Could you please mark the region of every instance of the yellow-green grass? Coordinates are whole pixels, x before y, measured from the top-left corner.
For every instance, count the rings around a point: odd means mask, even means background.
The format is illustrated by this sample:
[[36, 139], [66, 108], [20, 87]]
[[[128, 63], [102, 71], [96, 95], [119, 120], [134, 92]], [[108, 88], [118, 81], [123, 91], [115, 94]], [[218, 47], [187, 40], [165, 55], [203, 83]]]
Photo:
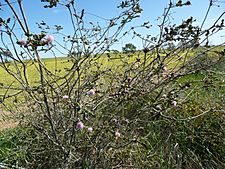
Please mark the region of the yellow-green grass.
[[[93, 58], [87, 59], [84, 63], [83, 65], [88, 67], [87, 69], [93, 70], [97, 69], [97, 65], [99, 65], [100, 65], [102, 71], [103, 70], [108, 68], [120, 70], [118, 69], [123, 63], [123, 62], [135, 60], [134, 59], [135, 56], [131, 57], [126, 57], [126, 55], [120, 54], [123, 56], [113, 54], [111, 59], [104, 54], [104, 55], [97, 59]], [[46, 59], [43, 59], [42, 62], [47, 69], [50, 74], [45, 78], [53, 78], [49, 80], [53, 80], [63, 76], [71, 69], [73, 64], [71, 58], [50, 58]], [[7, 72], [4, 68], [0, 67], [0, 99], [5, 95], [11, 95], [19, 91], [23, 86], [11, 75]], [[25, 73], [30, 87], [39, 86], [40, 84], [40, 77], [39, 66], [37, 62], [33, 61], [24, 61], [25, 67]], [[6, 63], [6, 65], [7, 69], [15, 75], [20, 81], [22, 78], [23, 82], [21, 83], [25, 83], [24, 68], [22, 64], [20, 63], [8, 62], [10, 63]], [[8, 101], [12, 103], [12, 100]], [[90, 59], [92, 61], [89, 63]], [[96, 66], [95, 61], [97, 64]], [[120, 58], [123, 57], [123, 59]]]
[[[53, 59], [55, 58], [51, 58], [47, 59], [43, 59], [42, 61], [45, 66], [50, 73], [56, 76], [62, 76], [66, 74], [67, 70], [71, 69], [71, 68], [73, 64], [71, 58], [61, 58]], [[92, 62], [89, 64], [93, 64], [93, 68], [97, 66], [93, 63], [95, 62], [99, 65], [101, 65], [101, 69], [109, 68], [113, 68], [113, 67], [117, 69], [121, 66], [122, 66], [123, 62], [132, 62], [135, 58], [135, 56], [129, 57], [124, 56], [126, 55], [119, 56], [113, 54], [111, 59], [110, 57], [110, 59], [105, 55], [97, 59], [96, 60], [92, 58]], [[28, 79], [29, 84], [32, 86], [40, 83], [40, 78], [39, 67], [37, 63], [38, 62], [26, 61], [25, 60], [26, 70], [26, 76]], [[5, 86], [5, 87], [10, 85], [10, 83], [13, 87], [17, 87], [20, 86], [20, 83], [16, 81], [14, 77], [7, 72], [4, 68], [0, 67], [0, 75], [1, 79], [0, 80], [0, 84]], [[22, 78], [25, 83], [24, 72], [23, 74], [24, 69], [23, 65], [17, 63], [17, 67], [22, 77], [18, 76], [17, 70], [14, 63], [12, 62], [11, 62], [6, 64], [7, 68], [20, 79]], [[87, 59], [88, 62], [91, 59]], [[123, 59], [120, 58], [122, 57]]]
[[[125, 54], [121, 53], [113, 54], [115, 53], [104, 54], [97, 58], [89, 58], [83, 63], [84, 69], [90, 69], [87, 71], [95, 71], [98, 66], [100, 70], [110, 69], [118, 73], [122, 73], [136, 63], [137, 60], [140, 59], [140, 63], [143, 63], [145, 59], [143, 52], [137, 52], [133, 54]], [[46, 67], [49, 72], [51, 72], [49, 77], [52, 78], [51, 74], [55, 77], [61, 77], [66, 74], [73, 64], [71, 58], [50, 58], [41, 60]], [[165, 53], [161, 52], [162, 57], [166, 57], [164, 62], [168, 69], [177, 69], [180, 65], [184, 64], [187, 59], [194, 57], [197, 52], [195, 51], [201, 51], [206, 50], [199, 48], [196, 50], [188, 50], [182, 51], [176, 55], [177, 54], [173, 54], [168, 57], [167, 58]], [[15, 88], [22, 87], [20, 83], [12, 76], [1, 67], [0, 68], [0, 96], [4, 95], [6, 91], [8, 95], [17, 92], [14, 90], [7, 91], [7, 89], [10, 85]], [[40, 78], [39, 67], [37, 62], [31, 61], [24, 61], [26, 69], [26, 76], [28, 80], [29, 86], [36, 86], [40, 85]], [[21, 64], [17, 64], [17, 70], [13, 62], [10, 62], [5, 65], [10, 69], [8, 70], [12, 71], [17, 76], [25, 82], [25, 77], [23, 73], [25, 68]], [[150, 63], [153, 59], [157, 57], [154, 52], [149, 52], [146, 57], [146, 65]], [[215, 47], [214, 51], [220, 51], [225, 47]], [[21, 77], [19, 77], [17, 71], [21, 72]], [[210, 52], [210, 55], [214, 56], [213, 52]]]

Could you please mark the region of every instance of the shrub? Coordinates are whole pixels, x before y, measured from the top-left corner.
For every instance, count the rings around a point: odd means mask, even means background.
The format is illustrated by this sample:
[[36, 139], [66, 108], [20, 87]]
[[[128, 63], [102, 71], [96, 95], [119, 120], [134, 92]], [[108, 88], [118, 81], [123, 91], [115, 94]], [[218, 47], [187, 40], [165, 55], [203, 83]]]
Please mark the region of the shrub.
[[[134, 26], [129, 30], [125, 30], [127, 23], [139, 17], [142, 10], [138, 1], [130, 0], [122, 1], [118, 8], [122, 11], [118, 16], [109, 20], [106, 27], [92, 22], [85, 28], [85, 9], [78, 14], [74, 0], [62, 2], [56, 1], [46, 1], [45, 8], [53, 8], [62, 5], [67, 10], [74, 30], [73, 34], [66, 36], [61, 32], [63, 28], [59, 25], [55, 25], [54, 30], [56, 35], [63, 38], [64, 42], [61, 45], [49, 30], [49, 26], [44, 21], [38, 24], [41, 32], [37, 34], [28, 28], [21, 1], [16, 2], [20, 8], [15, 8], [9, 1], [5, 0], [6, 4], [12, 11], [15, 19], [14, 23], [9, 19], [0, 19], [1, 33], [12, 41], [12, 49], [5, 45], [5, 38], [1, 39], [4, 49], [0, 48], [1, 68], [12, 78], [10, 84], [5, 83], [1, 86], [4, 92], [2, 102], [4, 108], [18, 115], [19, 119], [26, 125], [26, 129], [14, 129], [20, 131], [15, 140], [10, 139], [4, 147], [10, 146], [9, 152], [4, 150], [1, 160], [13, 164], [19, 162], [21, 166], [32, 168], [159, 168], [224, 168], [224, 148], [223, 115], [215, 116], [214, 113], [224, 113], [224, 106], [218, 101], [206, 106], [197, 99], [192, 99], [193, 91], [198, 95], [197, 86], [186, 80], [219, 63], [224, 63], [224, 55], [223, 50], [214, 51], [215, 47], [208, 48], [206, 41], [216, 32], [220, 32], [224, 26], [221, 14], [211, 27], [203, 29], [204, 19], [200, 27], [193, 24], [194, 18], [190, 17], [178, 25], [170, 23], [170, 12], [180, 7], [190, 5], [190, 1], [184, 3], [180, 1], [174, 5], [171, 1], [162, 16], [162, 21], [159, 25], [160, 30], [159, 35], [154, 37], [134, 34], [145, 42], [142, 50], [129, 57], [125, 54], [119, 53], [115, 55], [109, 52], [112, 45], [129, 32], [135, 31]], [[66, 58], [61, 60], [65, 66], [59, 68], [57, 59], [53, 60], [54, 66], [41, 57], [43, 53], [52, 53], [57, 49], [64, 53]], [[207, 84], [207, 90], [212, 90], [213, 78], [209, 76], [207, 82], [205, 78], [198, 82], [202, 88]], [[20, 27], [23, 32], [23, 38], [14, 32], [14, 24]], [[10, 154], [19, 151], [17, 145], [21, 145], [26, 152], [21, 152], [18, 157]], [[140, 27], [146, 29], [150, 29], [149, 22], [145, 22]], [[169, 43], [174, 44], [173, 48], [169, 49], [164, 48]], [[128, 45], [129, 51], [135, 51], [134, 46]], [[209, 11], [215, 2], [210, 1]], [[9, 58], [10, 62], [5, 63], [5, 57]], [[6, 55], [5, 51], [12, 51], [11, 53]], [[216, 137], [211, 133], [218, 132]], [[16, 141], [16, 146], [10, 145]]]

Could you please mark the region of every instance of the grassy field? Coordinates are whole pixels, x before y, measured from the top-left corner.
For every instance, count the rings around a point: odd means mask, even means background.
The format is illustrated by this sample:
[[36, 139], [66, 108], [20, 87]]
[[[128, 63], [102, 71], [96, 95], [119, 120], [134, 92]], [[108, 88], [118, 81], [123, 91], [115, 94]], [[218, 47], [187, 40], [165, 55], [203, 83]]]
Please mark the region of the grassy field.
[[[135, 54], [131, 54], [127, 55], [128, 54], [119, 53], [115, 54], [115, 53], [104, 54], [100, 57], [96, 59], [92, 59], [91, 66], [95, 68], [99, 65], [101, 69], [107, 69], [105, 68], [114, 69], [121, 71], [126, 66], [131, 65], [137, 61], [137, 58], [140, 62], [144, 62], [144, 56], [143, 52], [136, 52]], [[67, 70], [71, 68], [73, 64], [71, 58], [57, 58], [49, 58], [41, 60], [48, 70], [50, 72], [55, 75], [61, 76], [65, 74]], [[179, 53], [171, 55], [171, 56], [166, 58], [164, 62], [170, 68], [177, 67], [183, 63], [187, 59], [196, 56], [197, 51], [207, 51], [200, 48], [195, 50], [189, 51], [190, 50], [184, 51], [180, 51]], [[39, 84], [40, 80], [39, 74], [38, 70], [39, 70], [37, 63], [34, 61], [28, 61], [23, 63], [27, 64], [26, 65], [26, 71], [29, 83], [32, 85]], [[13, 86], [19, 86], [19, 83], [15, 81], [13, 77], [8, 74], [1, 66], [0, 69], [0, 84], [6, 86], [10, 84]], [[17, 71], [24, 71], [23, 66], [17, 63], [18, 70], [15, 67], [15, 63], [7, 63], [6, 66], [13, 73], [17, 74]], [[212, 57], [216, 56], [214, 52], [223, 50], [225, 48], [222, 46], [220, 47], [212, 47], [214, 48], [207, 53]], [[150, 63], [156, 56], [154, 51], [147, 54], [147, 59], [146, 64]], [[167, 56], [164, 51], [161, 56]], [[2, 94], [1, 88], [0, 90], [0, 94]], [[179, 57], [182, 56], [182, 58]]]
[[[141, 127], [137, 129], [132, 126], [127, 125], [130, 133], [137, 132], [138, 142], [148, 148], [143, 148], [138, 144], [132, 145], [125, 147], [120, 151], [115, 150], [111, 155], [107, 150], [106, 155], [114, 159], [129, 160], [131, 153], [134, 160], [136, 160], [137, 166], [140, 164], [139, 168], [185, 168], [189, 169], [196, 168], [225, 168], [225, 115], [223, 111], [225, 110], [225, 63], [222, 62], [207, 69], [175, 79], [169, 86], [171, 89], [180, 89], [172, 91], [177, 100], [177, 106], [171, 106], [170, 100], [163, 99], [158, 103], [146, 99], [151, 99], [151, 94], [139, 97], [140, 100], [131, 100], [131, 104], [126, 100], [129, 104], [124, 104], [125, 106], [121, 112], [117, 112], [114, 114], [120, 116], [123, 111], [124, 118], [129, 116], [134, 126], [144, 123], [145, 131]], [[42, 138], [36, 136], [32, 130], [20, 126], [15, 127], [16, 123], [8, 121], [7, 116], [5, 116], [6, 121], [2, 121], [2, 126], [6, 126], [7, 121], [10, 129], [6, 130], [2, 127], [3, 130], [0, 134], [0, 144], [3, 148], [0, 152], [0, 162], [6, 162], [12, 164], [18, 163], [22, 166], [26, 164], [30, 157], [34, 158], [33, 153], [39, 154], [39, 150], [36, 146]], [[104, 57], [92, 61], [86, 66], [92, 66], [88, 73], [92, 73], [99, 69], [102, 71], [111, 69], [119, 74], [123, 74], [126, 69], [134, 68], [137, 59], [143, 62], [143, 53], [128, 56], [124, 54], [114, 54], [109, 57], [105, 53]], [[64, 75], [72, 65], [70, 58], [60, 58], [58, 59], [44, 59], [42, 63], [55, 75]], [[167, 111], [161, 117], [150, 117], [149, 110], [145, 110], [145, 105], [142, 105], [141, 99], [145, 100], [145, 104], [149, 104], [151, 101], [156, 104], [169, 107]], [[33, 86], [38, 86], [40, 81], [36, 67], [36, 63], [27, 62], [27, 73], [29, 77], [29, 83]], [[19, 83], [13, 83], [13, 78], [8, 75], [4, 70], [0, 68], [1, 83], [0, 95], [4, 95], [7, 86], [10, 84], [15, 88], [19, 87]], [[171, 59], [178, 59], [174, 56], [166, 60], [167, 66], [169, 70], [176, 66], [182, 64], [184, 60], [174, 61]], [[192, 50], [187, 57], [191, 57], [198, 52]], [[6, 115], [11, 115], [2, 106], [1, 111], [6, 113]], [[216, 47], [215, 51], [222, 50], [224, 47]], [[17, 91], [11, 90], [6, 93], [11, 94]], [[16, 70], [9, 64], [9, 68], [13, 71]], [[142, 112], [138, 114], [135, 109], [142, 110]], [[208, 55], [214, 56], [214, 52], [209, 52]], [[125, 140], [131, 136], [127, 135], [123, 138]], [[116, 145], [120, 141], [114, 139]], [[146, 63], [151, 63], [152, 57]], [[189, 86], [183, 89], [181, 86]], [[14, 98], [7, 103], [13, 102]], [[86, 79], [92, 75], [87, 75]], [[163, 89], [169, 92], [169, 89]], [[140, 122], [136, 122], [137, 118]], [[52, 154], [44, 154], [47, 156]]]
[[[224, 91], [224, 74], [225, 70], [223, 65], [218, 65], [203, 73], [199, 73], [183, 77], [178, 80], [178, 83], [189, 83], [193, 85], [191, 91], [186, 91], [186, 95], [190, 96], [190, 98], [195, 98], [199, 103], [203, 104], [210, 99], [210, 103], [215, 103], [215, 101], [221, 100], [222, 94]], [[138, 53], [126, 55], [128, 54], [119, 53], [115, 54], [115, 53], [104, 54], [104, 55], [96, 59], [91, 59], [91, 61], [88, 65], [90, 74], [94, 72], [100, 68], [102, 71], [107, 70], [111, 70], [122, 75], [125, 70], [136, 66], [138, 59], [140, 63], [144, 62], [144, 56], [143, 52], [136, 52]], [[41, 60], [48, 70], [56, 77], [64, 76], [67, 72], [71, 68], [73, 64], [70, 58], [50, 58]], [[15, 78], [7, 73], [1, 66], [0, 69], [0, 97], [11, 95], [16, 93], [20, 90], [21, 86], [19, 82], [15, 80]], [[26, 67], [26, 71], [28, 79], [30, 86], [35, 87], [40, 86], [40, 78], [38, 64], [34, 61], [25, 61]], [[178, 67], [183, 63], [185, 59], [178, 59], [177, 61], [178, 56], [172, 56], [167, 58], [165, 62], [167, 65], [168, 69], [174, 69], [174, 67]], [[187, 55], [188, 58], [193, 57], [198, 52], [207, 50], [203, 48], [199, 48], [193, 51], [183, 51], [178, 55]], [[207, 53], [212, 57], [216, 56], [215, 55], [215, 51], [221, 51], [225, 48], [222, 46], [218, 46], [220, 47], [215, 47]], [[7, 63], [6, 65], [9, 70], [17, 74], [17, 71], [14, 63]], [[147, 56], [146, 64], [150, 63], [154, 58], [155, 54], [150, 52]], [[15, 96], [10, 99], [6, 99], [5, 103], [14, 106]], [[22, 73], [24, 69], [22, 65], [18, 63], [18, 68]], [[22, 100], [22, 96], [18, 95], [16, 99]], [[2, 111], [5, 111], [5, 108], [1, 107]], [[4, 124], [5, 127], [5, 121]]]

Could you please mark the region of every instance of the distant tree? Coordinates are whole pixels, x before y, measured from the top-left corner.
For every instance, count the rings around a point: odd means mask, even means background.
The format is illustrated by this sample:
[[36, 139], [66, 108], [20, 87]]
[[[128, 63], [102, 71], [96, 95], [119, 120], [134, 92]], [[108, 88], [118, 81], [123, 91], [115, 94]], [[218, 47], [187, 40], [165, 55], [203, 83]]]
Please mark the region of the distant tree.
[[125, 47], [122, 47], [122, 51], [125, 53], [134, 53], [136, 50], [136, 46], [131, 43], [127, 43], [129, 44], [125, 44]]

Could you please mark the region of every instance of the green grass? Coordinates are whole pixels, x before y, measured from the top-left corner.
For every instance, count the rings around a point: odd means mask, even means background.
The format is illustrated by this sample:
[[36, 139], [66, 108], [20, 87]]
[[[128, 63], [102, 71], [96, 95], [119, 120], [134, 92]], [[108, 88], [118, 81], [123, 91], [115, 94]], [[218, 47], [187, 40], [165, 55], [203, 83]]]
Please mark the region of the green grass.
[[0, 148], [1, 146], [0, 153], [0, 163], [10, 164], [11, 165], [15, 165], [15, 167], [18, 163], [20, 165], [24, 165], [28, 159], [27, 150], [25, 149], [28, 139], [29, 141], [30, 134], [29, 129], [21, 127], [18, 126], [18, 127], [11, 129], [7, 129], [3, 131], [0, 132]]

